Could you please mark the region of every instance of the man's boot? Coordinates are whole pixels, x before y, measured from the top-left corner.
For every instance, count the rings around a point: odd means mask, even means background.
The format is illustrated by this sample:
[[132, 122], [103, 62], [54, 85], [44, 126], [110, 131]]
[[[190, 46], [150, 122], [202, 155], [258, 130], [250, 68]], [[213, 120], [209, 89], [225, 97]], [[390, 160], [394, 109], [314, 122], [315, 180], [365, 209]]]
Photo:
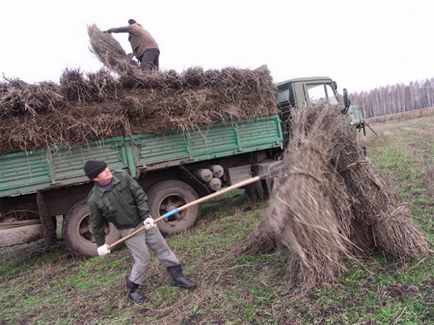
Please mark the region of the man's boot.
[[183, 288], [192, 289], [196, 287], [196, 284], [193, 283], [187, 279], [183, 276], [182, 271], [181, 265], [176, 265], [168, 267], [167, 268], [167, 269], [171, 276], [174, 281], [174, 285], [178, 286]]
[[129, 280], [127, 276], [126, 280], [126, 284], [128, 289], [128, 297], [131, 301], [139, 303], [141, 303], [149, 300], [149, 299], [138, 291], [138, 289], [139, 285]]

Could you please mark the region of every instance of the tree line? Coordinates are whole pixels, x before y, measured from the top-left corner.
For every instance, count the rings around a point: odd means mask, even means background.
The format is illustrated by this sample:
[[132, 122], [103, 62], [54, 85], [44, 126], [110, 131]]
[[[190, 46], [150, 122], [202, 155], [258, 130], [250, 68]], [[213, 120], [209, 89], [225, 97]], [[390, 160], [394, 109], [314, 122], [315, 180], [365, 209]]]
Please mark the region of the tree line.
[[388, 85], [384, 87], [376, 88], [372, 90], [352, 93], [350, 96], [352, 103], [357, 104], [363, 109], [365, 119], [366, 118], [409, 111], [434, 106], [434, 78], [421, 81], [410, 82], [408, 85], [402, 84]]

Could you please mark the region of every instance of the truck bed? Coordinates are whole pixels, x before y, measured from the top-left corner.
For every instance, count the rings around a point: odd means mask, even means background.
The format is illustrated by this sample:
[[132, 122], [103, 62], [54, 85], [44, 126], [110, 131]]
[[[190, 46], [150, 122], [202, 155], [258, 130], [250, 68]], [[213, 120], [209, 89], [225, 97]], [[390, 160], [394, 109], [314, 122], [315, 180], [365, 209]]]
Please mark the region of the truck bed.
[[22, 195], [57, 186], [65, 186], [87, 182], [89, 180], [84, 176], [82, 166], [86, 160], [103, 160], [107, 162], [111, 169], [127, 169], [134, 178], [139, 167], [147, 170], [163, 168], [245, 153], [274, 148], [283, 148], [283, 137], [279, 118], [276, 114], [272, 116], [231, 123], [221, 123], [199, 130], [195, 130], [185, 133], [175, 132], [161, 135], [143, 134], [130, 137], [116, 137], [90, 142], [86, 145], [71, 149], [61, 146], [52, 147], [46, 150], [39, 150], [0, 155], [0, 197]]

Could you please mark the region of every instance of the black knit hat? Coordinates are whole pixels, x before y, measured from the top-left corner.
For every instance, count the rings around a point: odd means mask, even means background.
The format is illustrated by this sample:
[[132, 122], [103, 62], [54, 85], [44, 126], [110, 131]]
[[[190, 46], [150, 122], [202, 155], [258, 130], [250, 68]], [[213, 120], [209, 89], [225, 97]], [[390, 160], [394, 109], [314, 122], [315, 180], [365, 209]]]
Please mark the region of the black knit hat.
[[128, 22], [129, 25], [134, 24], [137, 22], [133, 19], [129, 19]]
[[107, 166], [107, 164], [102, 161], [90, 160], [85, 163], [83, 168], [86, 176], [91, 180], [97, 177]]

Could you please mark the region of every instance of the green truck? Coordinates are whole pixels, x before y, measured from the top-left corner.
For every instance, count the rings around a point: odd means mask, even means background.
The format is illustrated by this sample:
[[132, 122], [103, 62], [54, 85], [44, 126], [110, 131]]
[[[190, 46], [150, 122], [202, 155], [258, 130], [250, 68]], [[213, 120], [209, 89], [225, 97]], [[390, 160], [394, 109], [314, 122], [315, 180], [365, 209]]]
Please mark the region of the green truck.
[[[344, 111], [344, 102], [349, 102], [338, 94], [336, 83], [327, 77], [291, 79], [277, 84], [277, 99], [281, 114], [230, 123], [218, 123], [187, 133], [169, 133], [161, 135], [142, 134], [128, 137], [115, 137], [93, 142], [79, 148], [69, 149], [63, 146], [56, 146], [48, 149], [0, 155], [0, 220], [5, 224], [14, 224], [18, 227], [0, 227], [0, 247], [45, 237], [48, 244], [56, 239], [56, 223], [63, 219], [63, 236], [69, 247], [81, 254], [90, 256], [97, 255], [89, 220], [89, 210], [86, 199], [92, 185], [83, 174], [82, 166], [87, 159], [105, 160], [111, 169], [124, 169], [136, 178], [147, 194], [151, 214], [155, 218], [188, 202], [261, 173], [271, 163], [280, 158], [288, 140], [290, 111], [295, 107], [299, 107], [308, 102], [325, 101]], [[167, 220], [158, 224], [162, 232], [168, 235], [183, 232], [194, 224], [199, 215], [199, 207], [195, 206], [171, 217]], [[270, 191], [270, 182], [265, 181], [246, 187], [246, 192], [252, 199], [266, 197]], [[106, 226], [106, 240], [109, 244], [118, 239], [119, 235], [112, 224]]]

